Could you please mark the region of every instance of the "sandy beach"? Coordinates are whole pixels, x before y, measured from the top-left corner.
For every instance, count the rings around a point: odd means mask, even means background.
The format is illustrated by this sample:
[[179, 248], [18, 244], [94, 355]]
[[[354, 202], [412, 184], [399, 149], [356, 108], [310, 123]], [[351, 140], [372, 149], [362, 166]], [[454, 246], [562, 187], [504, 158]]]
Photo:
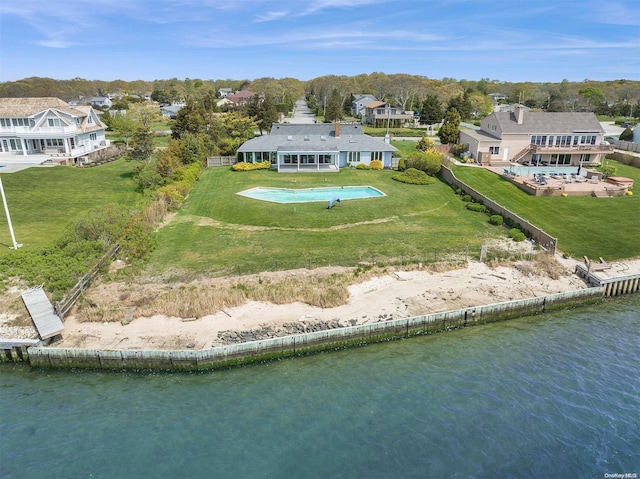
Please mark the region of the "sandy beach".
[[[337, 327], [368, 323], [531, 297], [579, 289], [587, 287], [583, 280], [574, 274], [576, 261], [557, 258], [557, 269], [551, 277], [548, 271], [536, 270], [533, 263], [524, 261], [494, 267], [478, 262], [469, 262], [454, 269], [438, 272], [418, 269], [410, 270], [390, 270], [348, 286], [349, 297], [345, 305], [329, 308], [323, 308], [299, 302], [288, 304], [273, 304], [265, 302], [249, 301], [239, 306], [215, 311], [198, 318], [183, 318], [165, 315], [143, 316], [132, 315], [127, 325], [120, 321], [102, 322], [80, 322], [74, 313], [65, 318], [65, 331], [50, 346], [111, 350], [122, 349], [204, 349], [230, 342], [229, 338], [241, 338], [258, 332], [284, 336], [293, 327], [300, 331], [322, 322]], [[0, 337], [38, 337], [33, 326], [11, 326], [11, 317], [7, 313], [0, 315]], [[297, 270], [278, 274], [298, 277], [314, 274], [313, 270]], [[633, 268], [640, 268], [640, 261], [633, 261]]]

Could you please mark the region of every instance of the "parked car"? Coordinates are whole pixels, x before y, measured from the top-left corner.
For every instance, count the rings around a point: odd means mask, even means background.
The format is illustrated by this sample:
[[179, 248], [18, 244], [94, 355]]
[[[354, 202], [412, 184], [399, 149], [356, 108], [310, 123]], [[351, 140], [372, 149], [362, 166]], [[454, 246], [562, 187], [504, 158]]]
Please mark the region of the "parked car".
[[636, 125], [632, 122], [629, 121], [621, 123], [621, 127], [626, 129], [627, 128], [631, 128], [635, 126]]

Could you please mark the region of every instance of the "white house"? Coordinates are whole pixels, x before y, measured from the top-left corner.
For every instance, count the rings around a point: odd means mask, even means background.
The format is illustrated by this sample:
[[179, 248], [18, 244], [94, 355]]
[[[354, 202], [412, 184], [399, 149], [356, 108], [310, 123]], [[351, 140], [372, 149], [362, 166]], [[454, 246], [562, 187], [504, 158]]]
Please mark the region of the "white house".
[[108, 146], [109, 142], [105, 138], [105, 126], [91, 106], [72, 106], [57, 98], [45, 97], [43, 98], [0, 98], [0, 152], [24, 155], [37, 154], [45, 154], [70, 158], [76, 158]]
[[357, 124], [324, 123], [312, 124], [276, 124], [272, 126], [270, 133], [247, 141], [238, 150], [238, 160], [247, 162], [270, 161], [274, 170], [291, 172], [338, 171], [341, 167], [369, 164], [373, 160], [380, 160], [385, 168], [391, 168], [393, 152], [398, 150], [388, 142], [388, 138], [384, 140], [375, 138], [363, 133], [361, 125]]

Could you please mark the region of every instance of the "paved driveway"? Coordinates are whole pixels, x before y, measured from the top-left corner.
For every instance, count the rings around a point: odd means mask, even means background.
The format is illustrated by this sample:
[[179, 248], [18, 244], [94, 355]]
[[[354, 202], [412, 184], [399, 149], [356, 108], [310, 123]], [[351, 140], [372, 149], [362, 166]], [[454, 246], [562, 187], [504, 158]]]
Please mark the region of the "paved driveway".
[[315, 123], [315, 115], [308, 107], [304, 99], [298, 99], [294, 107], [293, 114], [291, 119], [289, 119], [289, 123], [296, 124], [311, 124]]

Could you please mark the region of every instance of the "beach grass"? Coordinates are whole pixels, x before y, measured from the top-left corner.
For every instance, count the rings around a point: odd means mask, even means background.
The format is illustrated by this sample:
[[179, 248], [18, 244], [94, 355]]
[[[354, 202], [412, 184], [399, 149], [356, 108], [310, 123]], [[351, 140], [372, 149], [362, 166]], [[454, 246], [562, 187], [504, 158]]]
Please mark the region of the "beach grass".
[[[587, 196], [552, 197], [532, 197], [499, 175], [483, 168], [472, 168], [459, 166], [452, 169], [459, 179], [532, 223], [558, 239], [558, 249], [568, 255], [578, 258], [585, 256], [596, 259], [602, 257], [607, 260], [640, 257], [640, 195], [603, 198]], [[612, 160], [606, 160], [617, 167], [617, 175], [634, 179], [636, 185], [640, 184], [640, 170]]]

